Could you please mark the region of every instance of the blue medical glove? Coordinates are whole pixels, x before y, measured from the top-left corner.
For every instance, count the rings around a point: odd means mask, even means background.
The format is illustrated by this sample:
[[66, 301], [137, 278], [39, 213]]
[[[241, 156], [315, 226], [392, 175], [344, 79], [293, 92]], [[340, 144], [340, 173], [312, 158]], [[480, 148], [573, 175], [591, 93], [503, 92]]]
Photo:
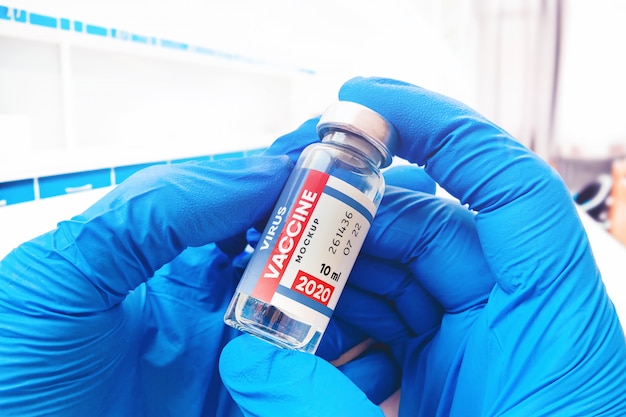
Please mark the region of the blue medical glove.
[[[281, 188], [290, 165], [284, 158], [270, 157], [150, 168], [134, 176], [85, 213], [59, 225], [58, 229], [21, 246], [0, 263], [0, 353], [0, 409], [3, 415], [61, 415], [169, 415], [240, 416], [239, 410], [226, 391], [216, 371], [217, 356], [223, 345], [239, 333], [223, 324], [223, 314], [246, 262], [246, 228], [255, 223], [263, 224], [267, 209]], [[387, 351], [372, 349], [367, 355], [340, 367], [347, 375], [359, 382], [362, 389], [374, 398], [394, 389], [399, 372]], [[317, 139], [314, 118], [293, 132], [280, 138], [264, 153], [268, 156], [287, 155], [293, 162], [304, 147]], [[387, 376], [373, 382], [368, 376], [378, 368]], [[331, 355], [342, 354], [345, 343]], [[358, 342], [365, 336], [358, 332]]]
[[216, 369], [220, 348], [237, 333], [223, 324], [223, 314], [239, 277], [232, 263], [238, 249], [228, 241], [268, 215], [292, 167], [291, 161], [285, 156], [260, 156], [252, 158], [150, 167], [130, 178], [81, 215], [60, 223], [57, 229], [21, 245], [0, 262], [0, 415], [5, 416], [227, 416], [240, 414], [223, 387]]
[[[496, 281], [484, 304], [455, 290], [453, 282], [440, 279], [424, 268], [434, 256], [458, 270], [457, 283], [481, 280], [471, 270], [463, 273], [463, 266], [475, 261], [469, 258], [449, 259], [447, 248], [432, 248], [414, 240], [412, 250], [398, 250], [397, 243], [389, 241], [389, 230], [373, 234], [371, 242], [379, 256], [406, 262], [420, 281], [445, 307], [447, 312], [439, 332], [429, 343], [415, 344], [404, 365], [402, 413], [426, 415], [626, 415], [626, 343], [615, 310], [604, 288], [585, 233], [565, 185], [549, 166], [502, 130], [460, 103], [406, 83], [382, 79], [353, 79], [342, 87], [340, 98], [359, 102], [379, 112], [397, 128], [402, 140], [398, 155], [421, 165], [432, 178], [476, 213], [474, 223], [486, 262]], [[414, 216], [398, 215], [395, 226], [401, 230], [420, 215], [416, 212]]]
[[[399, 415], [423, 416], [558, 415], [626, 415], [626, 348], [624, 335], [612, 304], [605, 291], [588, 242], [565, 185], [547, 164], [509, 136], [506, 132], [458, 102], [420, 88], [394, 80], [357, 78], [343, 85], [339, 98], [359, 102], [384, 115], [398, 130], [401, 142], [398, 155], [425, 168], [426, 172], [462, 204], [403, 189], [387, 190], [349, 283], [363, 293], [347, 304], [345, 292], [335, 315], [367, 332], [368, 324], [360, 322], [363, 300], [378, 295], [389, 301], [400, 322], [390, 333], [376, 323], [368, 331], [391, 348], [402, 363], [403, 381]], [[288, 404], [308, 403], [311, 409], [332, 415], [332, 406], [341, 406], [341, 397], [356, 405], [344, 415], [378, 415], [335, 368], [322, 368], [330, 389], [310, 384], [309, 397], [298, 391], [272, 397], [274, 409], [288, 410]], [[312, 357], [310, 366], [299, 366], [301, 353], [264, 349], [263, 367], [252, 357], [239, 360], [239, 375], [256, 366], [251, 378], [265, 378], [254, 393], [260, 397], [280, 386], [284, 368], [315, 375], [324, 362]], [[404, 298], [415, 282], [440, 304], [444, 311], [440, 325], [425, 332], [424, 318], [412, 311]], [[271, 415], [247, 400], [250, 393], [224, 370], [246, 341], [235, 340], [223, 350], [220, 369], [227, 386], [249, 415]], [[386, 261], [393, 270], [408, 269], [407, 287], [396, 283], [400, 275], [389, 274], [390, 286], [383, 286], [379, 268]], [[417, 304], [425, 298], [410, 296]]]

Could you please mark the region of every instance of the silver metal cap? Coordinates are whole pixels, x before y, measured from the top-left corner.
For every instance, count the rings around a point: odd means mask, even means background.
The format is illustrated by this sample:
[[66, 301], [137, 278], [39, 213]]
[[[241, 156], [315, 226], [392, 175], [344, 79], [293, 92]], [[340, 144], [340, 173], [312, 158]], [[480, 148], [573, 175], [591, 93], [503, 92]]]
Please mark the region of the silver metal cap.
[[390, 165], [398, 144], [398, 135], [394, 127], [384, 118], [379, 114], [369, 108], [355, 102], [343, 101], [338, 101], [330, 106], [322, 115], [317, 125], [318, 133], [321, 139], [330, 131], [341, 131], [353, 133], [364, 138], [379, 151], [382, 156], [381, 168]]

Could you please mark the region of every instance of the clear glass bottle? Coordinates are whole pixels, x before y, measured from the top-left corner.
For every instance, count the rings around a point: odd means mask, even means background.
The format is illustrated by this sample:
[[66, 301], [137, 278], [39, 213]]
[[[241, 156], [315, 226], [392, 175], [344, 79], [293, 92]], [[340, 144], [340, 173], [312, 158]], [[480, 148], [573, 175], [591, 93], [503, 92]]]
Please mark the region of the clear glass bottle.
[[225, 315], [226, 324], [261, 338], [281, 347], [314, 353], [321, 339], [360, 250], [382, 197], [384, 188], [384, 180], [380, 170], [391, 163], [398, 137], [393, 126], [373, 110], [353, 102], [339, 101], [327, 109], [320, 119], [317, 129], [322, 141], [308, 146], [301, 155], [287, 183], [263, 232]]

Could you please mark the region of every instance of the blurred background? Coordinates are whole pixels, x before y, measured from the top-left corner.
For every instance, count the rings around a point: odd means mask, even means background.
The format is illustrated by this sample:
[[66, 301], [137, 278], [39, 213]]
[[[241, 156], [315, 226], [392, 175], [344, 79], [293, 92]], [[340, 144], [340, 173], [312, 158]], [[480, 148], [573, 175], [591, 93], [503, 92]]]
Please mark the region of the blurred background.
[[117, 0], [99, 1], [61, 0], [0, 0], [0, 207], [0, 256], [18, 243], [53, 227], [57, 221], [75, 214], [138, 169], [151, 164], [254, 154], [270, 144], [274, 138], [291, 130], [335, 100], [338, 88], [348, 77], [376, 75], [401, 79], [455, 97], [482, 112], [551, 163], [562, 175], [577, 203], [609, 236], [626, 245], [626, 116], [626, 24], [626, 2], [619, 0], [322, 0], [314, 2], [278, 0]]

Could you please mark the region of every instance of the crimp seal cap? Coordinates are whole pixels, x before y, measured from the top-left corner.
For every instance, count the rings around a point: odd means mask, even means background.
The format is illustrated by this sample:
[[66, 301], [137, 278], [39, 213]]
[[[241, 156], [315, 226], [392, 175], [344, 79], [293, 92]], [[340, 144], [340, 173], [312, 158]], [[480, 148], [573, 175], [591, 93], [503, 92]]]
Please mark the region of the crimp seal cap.
[[398, 145], [398, 135], [396, 129], [384, 118], [379, 114], [367, 107], [357, 103], [348, 101], [338, 101], [330, 106], [322, 115], [317, 125], [318, 133], [321, 139], [330, 131], [342, 131], [355, 134], [365, 139], [379, 151], [382, 156], [381, 168], [387, 167], [391, 164], [393, 157]]

